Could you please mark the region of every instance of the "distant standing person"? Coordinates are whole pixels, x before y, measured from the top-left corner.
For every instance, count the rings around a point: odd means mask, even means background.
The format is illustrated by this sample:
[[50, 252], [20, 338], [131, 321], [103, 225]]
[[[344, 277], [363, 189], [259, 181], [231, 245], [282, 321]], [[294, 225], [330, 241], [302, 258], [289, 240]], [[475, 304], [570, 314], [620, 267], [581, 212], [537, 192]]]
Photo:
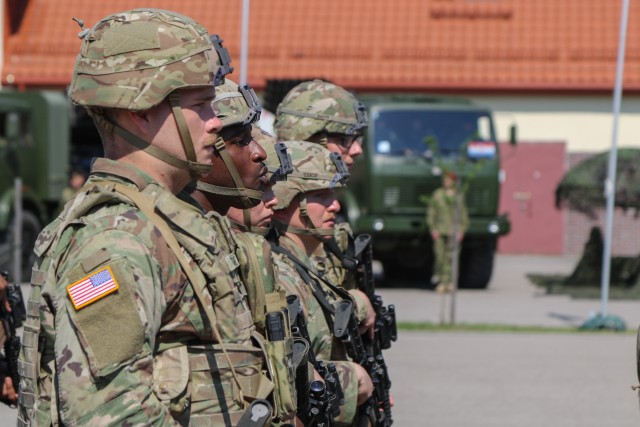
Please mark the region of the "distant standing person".
[[453, 291], [452, 262], [454, 237], [457, 242], [461, 242], [468, 227], [468, 214], [463, 194], [458, 192], [456, 186], [457, 176], [452, 170], [444, 173], [442, 178], [443, 186], [435, 191], [432, 196], [427, 211], [427, 223], [434, 243], [435, 261], [435, 272], [438, 278], [437, 292], [442, 293]]
[[78, 169], [75, 169], [71, 171], [69, 179], [68, 186], [63, 189], [61, 197], [61, 206], [64, 206], [68, 202], [75, 197], [76, 194], [84, 184], [87, 178], [87, 173]]

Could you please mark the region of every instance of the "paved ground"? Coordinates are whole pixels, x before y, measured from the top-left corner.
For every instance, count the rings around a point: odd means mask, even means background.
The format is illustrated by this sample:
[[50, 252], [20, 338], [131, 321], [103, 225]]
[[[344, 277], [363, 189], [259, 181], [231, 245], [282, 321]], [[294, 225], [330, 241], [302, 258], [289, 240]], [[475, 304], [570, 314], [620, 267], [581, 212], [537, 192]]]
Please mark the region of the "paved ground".
[[[562, 427], [585, 426], [637, 426], [640, 421], [638, 398], [629, 386], [637, 382], [635, 370], [635, 336], [630, 334], [565, 334], [434, 332], [413, 332], [401, 331], [399, 340], [385, 355], [393, 381], [395, 426], [496, 426], [500, 427], [546, 425]], [[577, 259], [565, 257], [512, 256], [497, 256], [494, 278], [486, 291], [460, 291], [456, 298], [456, 321], [468, 323], [496, 323], [545, 326], [577, 326], [602, 309], [599, 300], [573, 300], [567, 297], [546, 295], [527, 281], [526, 273], [570, 273]], [[396, 288], [379, 290], [386, 304], [396, 304], [399, 321], [422, 321], [439, 322], [441, 298], [432, 291]], [[608, 304], [608, 312], [622, 317], [631, 330], [640, 324], [640, 301], [613, 301]], [[0, 405], [0, 427], [15, 425], [15, 412]]]
[[[548, 425], [560, 427], [609, 426], [637, 426], [640, 422], [637, 394], [629, 387], [637, 382], [635, 362], [636, 336], [628, 334], [540, 334], [411, 332], [401, 331], [398, 340], [385, 356], [394, 382], [392, 390], [396, 401], [394, 416], [397, 426], [486, 426], [499, 427]], [[600, 300], [573, 300], [567, 297], [546, 295], [526, 280], [526, 273], [570, 273], [577, 259], [568, 257], [498, 256], [494, 278], [486, 291], [461, 290], [456, 296], [456, 318], [458, 322], [510, 324], [540, 326], [577, 326], [602, 309]], [[399, 321], [423, 321], [438, 322], [440, 318], [440, 297], [432, 291], [413, 289], [381, 289], [385, 304], [396, 304]], [[608, 312], [623, 318], [631, 330], [640, 325], [640, 301], [613, 301], [608, 304]]]
[[526, 427], [530, 426], [579, 427], [604, 426], [631, 427], [640, 425], [640, 414], [637, 394], [630, 389], [635, 380], [635, 337], [631, 335], [563, 334], [443, 333], [421, 333], [401, 331], [399, 339], [385, 357], [394, 383], [392, 389], [396, 404], [393, 410], [395, 426], [478, 427]]

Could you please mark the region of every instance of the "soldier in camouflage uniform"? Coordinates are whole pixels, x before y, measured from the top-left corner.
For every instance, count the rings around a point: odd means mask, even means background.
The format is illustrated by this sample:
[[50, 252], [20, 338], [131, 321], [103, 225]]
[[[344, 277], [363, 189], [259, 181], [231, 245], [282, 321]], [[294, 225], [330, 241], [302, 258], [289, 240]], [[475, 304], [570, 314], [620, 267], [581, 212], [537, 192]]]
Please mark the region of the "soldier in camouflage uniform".
[[[231, 224], [225, 215], [230, 208], [236, 207], [245, 215], [249, 208], [262, 204], [263, 190], [270, 188], [268, 170], [265, 162], [267, 155], [263, 147], [256, 142], [257, 128], [254, 124], [259, 118], [261, 107], [256, 100], [252, 90], [244, 87], [242, 92], [237, 84], [227, 78], [224, 84], [217, 88], [217, 95], [212, 104], [212, 108], [222, 122], [221, 139], [217, 145], [213, 172], [197, 182], [195, 188], [191, 188], [191, 196], [201, 204], [210, 219], [219, 223], [227, 235], [239, 258], [247, 260], [246, 254], [237, 252], [241, 249], [232, 231]], [[274, 291], [272, 268], [269, 264], [269, 269], [264, 276], [259, 288], [269, 293]], [[250, 266], [248, 262], [240, 262], [244, 281], [253, 277], [248, 270]], [[258, 309], [255, 303], [254, 286], [247, 286], [252, 310]], [[263, 241], [264, 251], [268, 250], [268, 244]]]
[[[257, 128], [254, 124], [260, 117], [261, 107], [254, 92], [246, 85], [239, 86], [228, 78], [216, 90], [216, 97], [212, 102], [213, 111], [222, 123], [220, 138], [215, 145], [216, 153], [211, 173], [201, 178], [190, 191], [190, 195], [203, 207], [207, 218], [225, 241], [230, 253], [237, 258], [239, 278], [242, 282], [251, 313], [251, 319], [260, 334], [265, 335], [264, 318], [266, 313], [279, 309], [270, 301], [277, 301], [286, 307], [284, 294], [280, 295], [275, 285], [272, 263], [259, 262], [265, 254], [270, 252], [270, 247], [263, 237], [256, 239], [234, 233], [228, 219], [224, 216], [232, 206], [243, 208], [243, 212], [254, 206], [261, 204], [264, 191], [270, 187], [268, 171], [265, 161], [268, 156], [262, 146], [256, 142]], [[285, 341], [285, 354], [270, 353], [273, 357], [270, 365], [279, 371], [275, 376], [282, 384], [276, 384], [276, 409], [284, 420], [295, 413], [295, 401], [293, 365], [291, 349], [292, 339], [289, 335]], [[280, 343], [268, 342], [263, 345], [270, 348]]]
[[[290, 90], [278, 107], [274, 125], [278, 139], [286, 142], [297, 140], [315, 142], [340, 155], [349, 169], [362, 153], [362, 139], [368, 125], [365, 106], [357, 100], [354, 95], [339, 86], [319, 80], [314, 80], [301, 83]], [[334, 239], [327, 240], [324, 244], [319, 246], [311, 258], [318, 272], [329, 280], [351, 291], [358, 306], [366, 306], [368, 314], [367, 326], [373, 329], [374, 315], [373, 310], [365, 295], [355, 290], [356, 286], [354, 271], [344, 267], [343, 258], [353, 256], [353, 234], [348, 222], [338, 221], [335, 226]]]
[[[438, 283], [436, 290], [440, 293], [450, 292], [453, 290], [452, 269], [453, 247], [454, 239], [460, 244], [469, 223], [467, 210], [463, 195], [458, 193], [455, 184], [457, 178], [455, 172], [447, 171], [442, 175], [443, 186], [435, 191], [431, 197], [427, 211], [426, 220], [434, 243], [435, 263], [435, 271]], [[459, 219], [456, 224], [456, 218]]]
[[34, 249], [38, 257], [33, 270], [19, 369], [21, 376], [18, 425], [236, 425], [252, 399], [266, 398], [274, 385], [265, 375], [263, 350], [251, 340], [254, 330], [240, 283], [232, 279], [233, 268], [226, 261], [224, 243], [199, 209], [174, 196], [192, 180], [210, 172], [221, 123], [210, 108], [220, 76], [215, 47], [205, 29], [188, 17], [168, 11], [141, 9], [110, 15], [79, 35], [83, 40], [69, 93], [72, 101], [85, 107], [96, 123], [103, 142], [105, 158], [94, 160], [89, 180], [77, 196], [66, 205], [61, 215], [40, 234]]
[[[336, 363], [345, 395], [345, 404], [341, 409], [339, 423], [351, 423], [354, 419], [357, 407], [370, 396], [373, 388], [370, 377], [361, 366], [348, 361], [344, 344], [333, 337], [332, 331], [334, 306], [337, 301], [350, 298], [349, 293], [320, 277], [310, 261], [310, 257], [325, 238], [332, 238], [335, 218], [340, 206], [332, 189], [341, 187], [348, 176], [347, 168], [336, 153], [332, 153], [318, 144], [301, 141], [289, 141], [288, 145], [294, 169], [287, 179], [274, 185], [274, 192], [279, 202], [274, 208], [274, 225], [278, 237], [271, 237], [275, 244], [274, 250], [278, 275], [287, 270], [288, 283], [282, 282], [289, 292], [300, 296], [304, 307], [312, 347], [318, 359]], [[360, 309], [356, 316], [361, 326], [366, 318], [366, 311]]]

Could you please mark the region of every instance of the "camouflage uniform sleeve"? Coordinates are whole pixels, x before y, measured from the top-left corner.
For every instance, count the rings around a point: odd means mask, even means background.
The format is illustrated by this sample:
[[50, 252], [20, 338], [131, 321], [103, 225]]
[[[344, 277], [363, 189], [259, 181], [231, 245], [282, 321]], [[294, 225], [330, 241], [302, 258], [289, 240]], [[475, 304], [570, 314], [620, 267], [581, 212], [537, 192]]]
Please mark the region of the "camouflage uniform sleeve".
[[335, 420], [342, 424], [350, 424], [354, 421], [357, 410], [358, 386], [358, 380], [354, 362], [344, 361], [332, 361], [336, 366], [342, 389], [343, 388], [345, 404], [340, 407], [340, 415]]
[[362, 293], [352, 289], [352, 290], [348, 291], [350, 295], [354, 302], [355, 308], [355, 313], [358, 324], [362, 323], [367, 317], [367, 304], [366, 297]]
[[427, 214], [426, 216], [427, 224], [430, 230], [433, 231], [437, 230], [438, 207], [440, 190], [436, 190], [432, 195], [427, 208]]
[[[62, 423], [72, 425], [176, 425], [167, 408], [157, 397], [153, 390], [153, 350], [166, 304], [162, 285], [182, 275], [174, 268], [161, 268], [149, 249], [133, 231], [113, 230], [101, 230], [92, 235], [80, 232], [74, 238], [76, 243], [66, 255], [58, 273], [59, 280], [50, 297], [55, 308], [55, 354], [57, 362], [57, 396]], [[106, 294], [99, 290], [93, 300], [85, 305], [86, 299], [70, 291], [78, 284], [89, 279], [97, 290], [95, 279], [100, 272], [117, 284], [117, 290]], [[172, 254], [164, 254], [171, 259], [177, 264]]]

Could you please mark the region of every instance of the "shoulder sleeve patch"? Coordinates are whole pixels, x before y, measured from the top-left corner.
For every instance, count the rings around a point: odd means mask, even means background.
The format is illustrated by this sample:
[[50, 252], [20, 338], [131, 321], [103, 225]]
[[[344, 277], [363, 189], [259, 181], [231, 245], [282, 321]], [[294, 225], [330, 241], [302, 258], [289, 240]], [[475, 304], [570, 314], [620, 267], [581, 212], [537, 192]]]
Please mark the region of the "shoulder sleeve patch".
[[[83, 277], [67, 287], [67, 293], [70, 298], [68, 312], [77, 329], [77, 333], [87, 355], [92, 373], [99, 377], [109, 375], [134, 357], [138, 357], [149, 348], [145, 344], [145, 328], [139, 313], [139, 308], [134, 295], [136, 283], [127, 259], [119, 258], [111, 261], [109, 265], [100, 267], [84, 276], [87, 272], [70, 278]], [[90, 289], [82, 292], [81, 286]]]
[[67, 292], [75, 309], [78, 310], [103, 298], [119, 289], [119, 285], [110, 267], [111, 266], [107, 266], [67, 286]]

